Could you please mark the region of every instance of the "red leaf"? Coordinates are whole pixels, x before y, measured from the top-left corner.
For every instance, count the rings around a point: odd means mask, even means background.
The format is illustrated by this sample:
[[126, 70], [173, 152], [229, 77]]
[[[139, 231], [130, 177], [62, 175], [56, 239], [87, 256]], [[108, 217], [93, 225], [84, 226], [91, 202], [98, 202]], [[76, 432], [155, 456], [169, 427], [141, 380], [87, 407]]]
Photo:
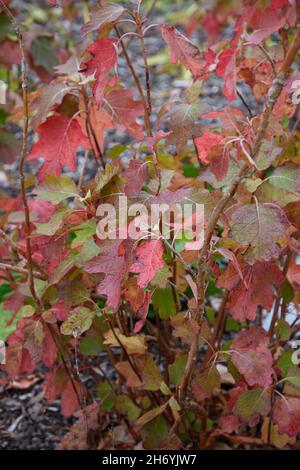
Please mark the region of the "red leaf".
[[235, 415], [231, 414], [232, 415], [223, 416], [220, 421], [220, 428], [221, 428], [223, 432], [230, 433], [238, 431], [238, 430], [240, 426], [240, 422], [238, 418]]
[[276, 397], [273, 412], [273, 419], [278, 426], [279, 433], [286, 434], [289, 436], [296, 436], [300, 431], [300, 398], [292, 397]]
[[[272, 308], [274, 297], [274, 291], [273, 286], [278, 287], [284, 282], [284, 276], [275, 263], [256, 262], [253, 266], [247, 265], [245, 263], [241, 264], [241, 268], [244, 281], [241, 280], [240, 273], [237, 272], [235, 267], [231, 263], [227, 268], [225, 272], [219, 277], [217, 285], [229, 290], [229, 308], [234, 318], [239, 321], [250, 320], [254, 320], [256, 316], [257, 307], [261, 306], [269, 310]], [[248, 288], [245, 288], [244, 282], [246, 281]]]
[[240, 277], [246, 288], [248, 287], [244, 279], [244, 277], [239, 263], [236, 256], [233, 252], [226, 248], [222, 248], [221, 246], [221, 248], [217, 248], [217, 250], [225, 259], [229, 259], [232, 263]]
[[59, 300], [53, 305], [52, 309], [51, 309], [56, 318], [60, 321], [64, 321], [66, 320], [68, 316], [69, 310], [66, 306], [63, 300]]
[[116, 246], [114, 243], [106, 248], [106, 252], [94, 258], [87, 263], [85, 267], [85, 270], [90, 273], [104, 273], [106, 278], [97, 286], [97, 292], [107, 296], [107, 304], [112, 308], [116, 310], [120, 302], [121, 294], [121, 287], [125, 272], [126, 266], [124, 255], [118, 255], [119, 241]]
[[144, 108], [142, 102], [133, 99], [134, 91], [131, 89], [126, 89], [122, 88], [122, 89], [115, 90], [106, 95], [104, 107], [108, 114], [111, 115], [114, 125], [122, 129], [126, 129], [136, 140], [143, 140], [142, 126], [136, 122], [136, 119], [144, 113]]
[[159, 130], [155, 136], [147, 138], [147, 147], [149, 151], [154, 152], [159, 141], [166, 138], [167, 137], [172, 134], [172, 131], [164, 132], [163, 130]]
[[134, 158], [130, 162], [128, 167], [124, 174], [124, 176], [127, 181], [125, 185], [125, 194], [128, 196], [138, 196], [140, 193], [143, 185], [147, 178], [147, 166], [145, 162]]
[[216, 69], [216, 73], [221, 77], [224, 78], [225, 83], [223, 89], [225, 95], [228, 100], [231, 101], [236, 98], [236, 80], [237, 82], [236, 73], [236, 48], [232, 47], [226, 49], [222, 52], [218, 58], [218, 64]]
[[87, 52], [91, 55], [90, 59], [84, 62], [85, 68], [84, 74], [87, 76], [94, 74], [96, 82], [95, 85], [94, 90], [96, 101], [99, 106], [102, 102], [104, 90], [110, 80], [110, 73], [111, 69], [116, 67], [117, 61], [117, 51], [115, 46], [116, 40], [109, 38], [102, 38], [97, 40], [87, 48]]
[[58, 349], [54, 340], [48, 328], [45, 327], [44, 330], [43, 350], [42, 355], [42, 360], [46, 367], [51, 368], [53, 365], [55, 361], [57, 353], [57, 349]]
[[[97, 141], [102, 152], [104, 151], [104, 134], [107, 129], [113, 128], [113, 123], [111, 118], [109, 114], [105, 111], [101, 109], [99, 110], [93, 101], [90, 108], [89, 113], [89, 117], [91, 125], [96, 135]], [[78, 118], [78, 122], [80, 123], [83, 133], [86, 137], [88, 139], [86, 128], [86, 115], [83, 115]]]
[[15, 344], [10, 344], [6, 349], [6, 362], [5, 369], [9, 376], [12, 377], [17, 376], [19, 373], [20, 366], [22, 358], [22, 345], [18, 342], [13, 343]]
[[137, 261], [130, 267], [130, 271], [135, 273], [139, 273], [138, 280], [138, 284], [141, 288], [145, 288], [149, 282], [153, 279], [156, 273], [159, 269], [163, 267], [163, 261], [162, 257], [163, 253], [163, 248], [162, 244], [160, 240], [149, 240], [141, 245], [139, 245], [135, 251], [137, 257]]
[[223, 139], [223, 137], [219, 134], [213, 132], [207, 131], [203, 131], [201, 137], [196, 137], [194, 140], [195, 145], [197, 150], [198, 158], [200, 162], [205, 164], [209, 164], [211, 160], [209, 154], [212, 149], [213, 148], [220, 145]]
[[251, 34], [247, 36], [247, 42], [254, 44], [259, 44], [265, 39], [272, 34], [276, 32], [284, 26], [285, 22], [285, 16], [280, 16], [271, 8], [269, 8], [263, 12], [259, 9], [252, 15], [250, 24], [254, 30]]
[[138, 311], [137, 314], [140, 319], [135, 325], [134, 332], [137, 333], [141, 330], [145, 323], [147, 316], [149, 308], [150, 301], [151, 299], [151, 295], [149, 291], [147, 291], [145, 295], [145, 300], [143, 304]]
[[77, 394], [76, 394], [73, 387], [71, 380], [69, 380], [68, 383], [61, 396], [61, 402], [62, 412], [65, 418], [69, 417], [79, 408], [80, 404], [78, 401], [77, 395], [78, 394], [80, 397], [80, 386], [77, 382], [73, 382], [75, 386], [77, 391]]
[[248, 330], [241, 332], [234, 340], [231, 347], [232, 351], [232, 361], [239, 371], [244, 377], [249, 386], [258, 385], [266, 387], [272, 383], [272, 377], [273, 371], [272, 367], [273, 361], [272, 355], [267, 346], [267, 339], [266, 334], [262, 329], [253, 327]]
[[259, 346], [267, 346], [269, 343], [269, 337], [267, 333], [263, 328], [259, 328], [254, 326], [252, 326], [246, 330], [241, 331], [234, 341], [233, 346], [239, 349], [254, 349]]
[[16, 64], [20, 64], [21, 62], [21, 58], [19, 46], [17, 42], [11, 41], [10, 39], [6, 39], [0, 43], [0, 64], [9, 67], [11, 67]]
[[28, 159], [31, 160], [43, 157], [44, 162], [39, 172], [39, 176], [42, 180], [46, 174], [53, 174], [57, 176], [61, 175], [61, 169], [64, 165], [68, 166], [70, 170], [76, 171], [76, 151], [79, 146], [85, 146], [89, 149], [89, 144], [83, 134], [79, 124], [75, 119], [69, 119], [65, 116], [56, 114], [50, 117], [42, 124], [38, 127], [37, 131], [39, 135], [39, 141], [33, 146]]
[[164, 24], [162, 27], [162, 35], [167, 44], [169, 48], [170, 62], [174, 64], [179, 62], [191, 71], [192, 75], [195, 80], [200, 79], [204, 79], [208, 72], [208, 64], [203, 59], [199, 49], [187, 38], [177, 30], [173, 27], [168, 26]]

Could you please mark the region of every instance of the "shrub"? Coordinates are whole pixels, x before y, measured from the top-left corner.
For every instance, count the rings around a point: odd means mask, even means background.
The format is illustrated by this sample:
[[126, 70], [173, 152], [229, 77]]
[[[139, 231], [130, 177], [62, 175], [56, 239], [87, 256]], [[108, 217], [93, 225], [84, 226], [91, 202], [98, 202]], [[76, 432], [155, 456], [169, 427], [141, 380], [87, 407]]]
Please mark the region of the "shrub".
[[[300, 379], [295, 341], [299, 327], [299, 206], [300, 196], [298, 87], [296, 64], [300, 43], [298, 2], [284, 0], [253, 2], [218, 2], [208, 11], [198, 2], [191, 2], [189, 8], [172, 16], [179, 29], [170, 24], [152, 24], [140, 2], [99, 3], [91, 9], [89, 21], [86, 3], [62, 1], [62, 8], [46, 12], [35, 7], [23, 25], [15, 5], [2, 2], [1, 62], [10, 79], [6, 105], [2, 111], [1, 154], [9, 160], [19, 152], [20, 193], [15, 196], [1, 194], [1, 280], [11, 292], [3, 307], [13, 312], [11, 324], [17, 319], [15, 330], [7, 337], [6, 366], [7, 380], [35, 370], [42, 363], [46, 372], [44, 392], [49, 403], [59, 395], [64, 416], [76, 415], [78, 419], [60, 445], [65, 448], [136, 448], [159, 449], [210, 448], [221, 438], [237, 445], [292, 446], [300, 429]], [[157, 210], [157, 204], [173, 205], [178, 214], [185, 204], [204, 205], [204, 213], [193, 239], [187, 238], [195, 223], [195, 212], [190, 217], [188, 230], [183, 234], [174, 217], [166, 224], [161, 213], [154, 212], [157, 223], [149, 229], [138, 209], [126, 218], [126, 204]], [[226, 105], [209, 107], [209, 86], [219, 77]], [[148, 38], [161, 38], [169, 53], [149, 57]], [[71, 25], [80, 17], [82, 7], [86, 21], [81, 26], [81, 39], [73, 39]], [[162, 73], [167, 77], [163, 103], [158, 97], [156, 75]], [[172, 91], [173, 77], [183, 77], [186, 88], [180, 93]], [[12, 134], [19, 124], [23, 128], [22, 149]], [[40, 30], [46, 20], [53, 22], [48, 36]], [[87, 386], [86, 374], [96, 380], [96, 390]], [[136, 229], [137, 238], [127, 236], [128, 228]], [[29, 27], [33, 20], [39, 25], [29, 33]], [[103, 230], [111, 236], [105, 239]]]

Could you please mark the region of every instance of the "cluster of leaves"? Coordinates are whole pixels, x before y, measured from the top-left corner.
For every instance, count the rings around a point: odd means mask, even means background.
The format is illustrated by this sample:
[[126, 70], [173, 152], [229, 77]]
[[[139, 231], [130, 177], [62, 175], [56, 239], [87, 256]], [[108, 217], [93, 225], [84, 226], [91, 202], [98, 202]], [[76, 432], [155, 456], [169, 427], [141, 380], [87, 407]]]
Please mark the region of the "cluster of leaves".
[[[93, 447], [172, 449], [212, 447], [221, 436], [234, 444], [292, 446], [300, 430], [300, 376], [291, 345], [299, 330], [300, 243], [300, 202], [299, 117], [291, 96], [293, 81], [297, 79], [297, 54], [300, 47], [300, 15], [296, 0], [217, 2], [208, 10], [193, 2], [186, 14], [173, 17], [185, 34], [169, 24], [150, 24], [144, 15], [142, 2], [114, 3], [99, 2], [89, 11], [89, 19], [81, 27], [81, 41], [75, 46], [70, 35], [68, 48], [55, 43], [55, 34], [45, 33], [43, 10], [34, 10], [35, 29], [29, 30], [31, 20], [22, 24], [22, 39], [14, 3], [1, 1], [1, 77], [12, 75], [6, 105], [1, 108], [0, 156], [10, 162], [21, 149], [10, 130], [23, 125], [23, 149], [20, 168], [21, 191], [18, 196], [1, 193], [0, 273], [3, 290], [12, 294], [4, 300], [4, 310], [13, 312], [8, 323], [17, 322], [15, 330], [8, 336], [4, 382], [35, 370], [40, 362], [46, 367], [45, 396], [49, 403], [59, 395], [64, 416], [76, 415], [78, 420], [62, 442], [62, 447], [83, 449]], [[172, 238], [147, 239], [144, 234], [139, 240], [99, 240], [96, 235], [98, 206], [108, 202], [116, 206], [121, 193], [131, 201], [145, 204], [198, 202], [205, 206], [205, 238], [200, 250], [186, 250], [186, 244]], [[170, 77], [182, 73], [188, 86], [182, 95], [157, 102], [151, 80], [151, 67], [164, 66]], [[206, 83], [219, 76], [227, 106], [210, 110], [202, 104]], [[161, 36], [168, 50], [170, 64], [156, 64], [147, 57], [147, 36]], [[85, 6], [64, 0], [59, 10], [50, 10], [49, 16], [61, 14], [69, 25]], [[202, 51], [188, 38], [204, 28], [208, 41]], [[97, 397], [87, 388], [81, 375], [87, 371], [97, 378]], [[142, 67], [128, 52], [132, 43], [139, 45]], [[249, 105], [239, 89], [249, 89], [256, 109]], [[120, 59], [129, 67], [127, 77], [117, 73]], [[109, 138], [113, 132], [124, 140], [112, 147]], [[96, 170], [95, 178], [87, 175], [88, 164]], [[24, 159], [31, 169], [24, 180]], [[228, 28], [233, 32], [229, 39], [223, 39]], [[27, 155], [28, 140], [34, 139]]]

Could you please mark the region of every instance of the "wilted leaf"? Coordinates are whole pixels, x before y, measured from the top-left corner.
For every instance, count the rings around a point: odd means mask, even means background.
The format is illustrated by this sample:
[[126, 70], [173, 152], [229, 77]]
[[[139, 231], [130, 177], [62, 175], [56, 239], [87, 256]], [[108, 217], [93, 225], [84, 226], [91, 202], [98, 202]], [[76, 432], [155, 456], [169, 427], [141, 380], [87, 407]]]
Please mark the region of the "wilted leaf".
[[192, 384], [193, 393], [196, 400], [200, 402], [205, 399], [210, 397], [215, 389], [220, 389], [221, 383], [221, 378], [219, 373], [216, 367], [212, 366], [207, 368], [204, 372], [199, 373], [195, 372], [194, 377]]
[[44, 86], [43, 88], [39, 89], [39, 93], [37, 97], [32, 101], [30, 110], [35, 113], [31, 120], [31, 123], [34, 128], [40, 124], [46, 119], [49, 112], [54, 106], [61, 103], [65, 95], [72, 91], [71, 87], [65, 83], [61, 81], [53, 81], [49, 84]]
[[271, 427], [270, 438], [269, 440], [269, 433], [270, 419], [266, 417], [262, 426], [261, 431], [262, 438], [265, 444], [269, 444], [273, 445], [278, 449], [283, 449], [289, 442], [290, 444], [291, 439], [288, 435], [284, 434], [280, 434], [278, 430], [278, 426], [271, 423]]
[[124, 11], [123, 6], [111, 3], [104, 3], [96, 8], [91, 10], [91, 20], [85, 24], [81, 28], [81, 36], [83, 37], [87, 34], [96, 30], [100, 33], [102, 29], [107, 25], [115, 22], [121, 16]]
[[61, 325], [61, 334], [68, 335], [79, 336], [90, 328], [92, 324], [95, 313], [87, 308], [83, 307], [78, 307], [70, 312], [68, 319]]
[[176, 338], [177, 337], [181, 338], [184, 343], [191, 344], [194, 340], [196, 335], [199, 331], [199, 325], [195, 320], [188, 318], [184, 313], [180, 313], [175, 316], [171, 318], [171, 324], [174, 329], [173, 334]]
[[142, 355], [146, 353], [146, 349], [145, 336], [141, 334], [137, 336], [128, 337], [122, 334], [118, 328], [114, 328], [114, 332], [111, 330], [105, 333], [105, 339], [104, 344], [108, 344], [108, 345], [117, 347], [121, 347], [120, 342], [126, 350], [129, 355], [134, 354], [138, 354]]
[[273, 204], [268, 203], [264, 204], [246, 204], [235, 211], [232, 215], [232, 222], [231, 230], [232, 236], [235, 240], [244, 245], [249, 245], [249, 251], [247, 256], [251, 260], [269, 260], [276, 257], [281, 253], [282, 249], [280, 245], [286, 238], [286, 231], [290, 224], [281, 208]]
[[138, 387], [142, 386], [142, 382], [139, 377], [132, 368], [129, 362], [127, 361], [122, 361], [115, 364], [115, 367], [118, 371], [126, 380], [126, 386], [131, 387]]
[[162, 414], [168, 405], [168, 402], [167, 402], [162, 405], [158, 407], [154, 408], [147, 412], [138, 419], [136, 424], [142, 426], [143, 426], [157, 417]]
[[99, 196], [103, 188], [119, 173], [119, 165], [117, 164], [111, 164], [107, 163], [104, 170], [100, 173], [98, 173], [95, 179], [95, 185], [94, 192], [95, 196]]
[[182, 151], [186, 143], [197, 131], [197, 127], [195, 123], [196, 120], [199, 116], [202, 110], [201, 105], [197, 104], [176, 104], [171, 110], [169, 114], [170, 118], [169, 126], [173, 133], [168, 137], [168, 142], [172, 144], [176, 144], [178, 152]]
[[163, 381], [161, 376], [160, 369], [154, 362], [152, 358], [148, 355], [146, 362], [146, 363], [143, 369], [143, 381], [145, 389], [145, 390], [156, 391], [160, 389], [162, 381]]

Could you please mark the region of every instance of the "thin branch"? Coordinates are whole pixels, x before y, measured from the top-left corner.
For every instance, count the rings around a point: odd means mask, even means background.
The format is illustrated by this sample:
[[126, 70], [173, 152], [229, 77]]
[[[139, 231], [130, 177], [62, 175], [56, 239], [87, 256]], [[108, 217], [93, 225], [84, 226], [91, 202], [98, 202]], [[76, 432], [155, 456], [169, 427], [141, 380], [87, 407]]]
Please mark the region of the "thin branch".
[[[13, 271], [14, 272], [28, 276], [30, 274], [28, 269], [23, 268], [9, 264], [5, 263], [0, 263], [0, 269]], [[33, 272], [33, 276], [36, 278], [44, 280], [46, 279], [45, 276], [44, 276], [37, 272]]]
[[[277, 293], [274, 307], [269, 329], [269, 334], [272, 338], [274, 328], [277, 320], [278, 318], [278, 314], [281, 303], [282, 295], [282, 286], [277, 289]], [[288, 269], [290, 261], [291, 261], [292, 255], [291, 251], [290, 250], [286, 256], [286, 257], [283, 268], [282, 273], [284, 277], [286, 276]]]
[[119, 39], [120, 44], [127, 64], [130, 71], [135, 82], [142, 101], [144, 109], [144, 118], [146, 131], [148, 136], [152, 136], [150, 117], [148, 108], [148, 104], [146, 99], [144, 93], [141, 83], [130, 58], [125, 45], [122, 39], [121, 40], [121, 35], [119, 30], [117, 26], [115, 24], [114, 29]]
[[105, 163], [103, 157], [102, 151], [101, 151], [99, 143], [97, 139], [96, 134], [93, 128], [90, 117], [89, 102], [88, 96], [84, 86], [82, 86], [81, 89], [83, 97], [84, 104], [86, 117], [85, 125], [86, 127], [86, 131], [91, 147], [92, 150], [94, 154], [95, 158], [97, 164], [102, 166], [103, 170], [105, 167]]
[[17, 244], [1, 229], [0, 230], [0, 238], [1, 236], [4, 240], [11, 248], [14, 253], [18, 253], [19, 249]]
[[26, 255], [28, 267], [28, 281], [31, 294], [36, 304], [40, 306], [40, 301], [36, 293], [34, 282], [34, 278], [32, 256], [31, 241], [30, 214], [26, 192], [24, 168], [29, 146], [28, 141], [29, 117], [28, 94], [27, 68], [23, 38], [20, 28], [15, 18], [9, 9], [2, 0], [0, 0], [0, 4], [5, 12], [13, 27], [17, 37], [21, 58], [21, 78], [23, 101], [24, 110], [23, 121], [23, 132], [21, 157], [19, 165], [20, 186], [25, 218], [26, 250]]
[[140, 22], [138, 25], [138, 29], [140, 37], [141, 45], [141, 49], [144, 63], [145, 75], [145, 79], [147, 98], [147, 106], [149, 119], [152, 111], [151, 95], [150, 74], [148, 62], [147, 57], [146, 46], [145, 48], [144, 34], [142, 29], [142, 25]]
[[237, 88], [236, 90], [237, 94], [240, 99], [244, 105], [247, 110], [250, 117], [251, 119], [253, 116], [253, 114], [250, 107], [240, 91]]

